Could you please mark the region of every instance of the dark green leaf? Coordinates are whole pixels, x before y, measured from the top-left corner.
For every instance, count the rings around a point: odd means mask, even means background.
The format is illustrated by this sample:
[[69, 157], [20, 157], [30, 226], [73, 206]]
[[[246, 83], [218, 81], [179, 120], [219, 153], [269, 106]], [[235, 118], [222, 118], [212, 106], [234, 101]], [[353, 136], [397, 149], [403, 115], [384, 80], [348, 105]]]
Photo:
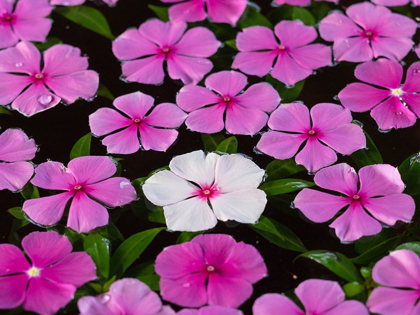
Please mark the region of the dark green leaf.
[[306, 188], [311, 187], [315, 185], [315, 183], [299, 179], [281, 179], [272, 181], [263, 184], [258, 188], [265, 191], [268, 196], [277, 195], [288, 193]]
[[154, 265], [155, 261], [153, 260], [149, 260], [134, 267], [127, 270], [125, 274], [124, 273], [124, 277], [133, 277], [135, 278], [141, 275], [148, 275], [155, 274], [155, 270]]
[[106, 86], [101, 83], [100, 82], [97, 92], [98, 95], [108, 99], [112, 101], [114, 101], [115, 98]]
[[313, 16], [315, 17], [318, 22], [328, 15], [331, 10], [330, 6], [328, 4], [324, 3], [320, 3], [314, 2], [311, 6]]
[[154, 275], [141, 275], [136, 277], [136, 278], [144, 283], [148, 286], [149, 286], [151, 290], [155, 291], [159, 291], [160, 289], [159, 285], [160, 279], [160, 277], [156, 274], [152, 274]]
[[303, 252], [307, 250], [300, 239], [289, 229], [283, 225], [273, 220], [263, 216], [261, 216], [257, 224], [249, 225], [252, 229], [264, 237], [271, 242], [280, 247], [294, 251]]
[[8, 210], [9, 213], [13, 215], [16, 219], [21, 220], [25, 220], [24, 212], [22, 211], [22, 207], [13, 207]]
[[404, 192], [412, 196], [417, 196], [420, 192], [420, 157], [418, 153], [412, 155], [403, 162], [398, 168], [402, 178], [406, 186]]
[[110, 222], [109, 223], [100, 233], [102, 236], [110, 240], [113, 247], [116, 247], [120, 245], [125, 240], [123, 236], [119, 230], [115, 225], [114, 223]]
[[236, 39], [233, 39], [225, 41], [225, 44], [230, 47], [236, 50], [238, 50], [236, 44]]
[[217, 147], [216, 151], [222, 152], [225, 153], [237, 153], [238, 146], [238, 142], [236, 138], [237, 137], [231, 136], [233, 137], [230, 137], [221, 142]]
[[292, 19], [294, 20], [298, 20], [302, 21], [305, 25], [309, 25], [311, 26], [315, 24], [316, 22], [314, 16], [306, 9], [301, 7], [297, 7], [297, 6], [293, 8]]
[[265, 26], [271, 28], [272, 28], [272, 25], [270, 21], [253, 6], [248, 5], [245, 11], [241, 17], [238, 23], [239, 27], [243, 29], [252, 26], [260, 25], [261, 26]]
[[366, 288], [364, 284], [361, 284], [357, 282], [350, 282], [352, 283], [347, 283], [347, 284], [343, 286], [343, 288], [347, 297], [352, 298], [356, 296], [365, 292]]
[[30, 223], [30, 222], [26, 220], [14, 219], [13, 220], [10, 234], [9, 235], [9, 243], [11, 243], [18, 246], [20, 245], [21, 241], [17, 233], [17, 231]]
[[281, 160], [275, 160], [268, 164], [266, 168], [267, 177], [265, 181], [266, 182], [284, 178], [305, 170], [305, 168], [301, 165], [297, 165], [294, 159], [292, 158], [293, 159]]
[[357, 269], [353, 264], [347, 257], [340, 253], [336, 252], [330, 252], [322, 250], [317, 250], [304, 253], [297, 257], [303, 257], [311, 259], [321, 264], [330, 270], [330, 271], [349, 282], [363, 283], [363, 279]]
[[265, 80], [273, 86], [281, 96], [283, 104], [288, 103], [289, 103], [296, 100], [299, 96], [303, 88], [305, 81], [303, 80], [298, 82], [294, 85], [292, 86], [288, 86], [281, 82], [280, 82], [272, 77], [271, 75], [266, 75]]
[[91, 137], [91, 133], [88, 133], [77, 141], [73, 147], [70, 153], [70, 159], [73, 159], [82, 156], [86, 156], [90, 155]]
[[107, 279], [109, 275], [110, 260], [109, 247], [108, 240], [104, 238], [99, 234], [93, 234], [87, 236], [84, 240], [84, 251], [91, 256], [96, 266], [97, 276], [103, 279]]
[[295, 198], [295, 195], [291, 194], [280, 194], [282, 195], [271, 196], [267, 196], [268, 201], [271, 205], [280, 210], [290, 215], [300, 219], [300, 216], [299, 211], [296, 210], [293, 205], [293, 202]]
[[7, 109], [3, 106], [0, 106], [0, 114], [11, 115], [13, 115], [12, 112]]
[[398, 235], [388, 239], [375, 239], [369, 243], [370, 247], [360, 255], [354, 258], [350, 259], [353, 263], [358, 264], [368, 264], [374, 262], [378, 260], [387, 254], [389, 250], [395, 248], [401, 240], [402, 236]]
[[70, 6], [64, 7], [55, 8], [54, 12], [56, 12], [73, 22], [80, 25], [85, 28], [97, 33], [109, 39], [114, 40], [115, 38], [111, 31], [107, 21], [105, 17], [98, 9], [86, 6]]
[[[237, 30], [230, 25], [226, 24], [218, 23], [205, 22], [204, 26], [210, 29], [214, 34], [218, 40], [223, 42], [229, 40], [233, 39], [231, 38], [236, 38]], [[220, 48], [219, 47], [219, 51], [217, 54], [221, 53], [220, 52]]]
[[121, 276], [143, 252], [149, 245], [153, 240], [158, 233], [165, 228], [155, 228], [148, 230], [135, 234], [130, 237], [119, 246], [113, 255], [111, 259], [110, 275], [117, 275], [117, 278]]
[[163, 209], [162, 207], [159, 207], [159, 209], [151, 211], [149, 211], [148, 220], [151, 222], [166, 224], [166, 222]]
[[368, 134], [364, 131], [366, 138], [366, 148], [357, 151], [352, 154], [351, 153], [351, 157], [356, 164], [359, 168], [369, 165], [376, 164], [382, 164], [383, 160], [376, 146]]
[[225, 140], [225, 137], [220, 133], [217, 133], [213, 134], [201, 134], [202, 140], [204, 145], [204, 149], [206, 152], [210, 152], [215, 151], [220, 143]]
[[55, 45], [64, 43], [62, 41], [62, 40], [56, 37], [48, 37], [45, 42], [38, 43], [34, 43], [35, 46], [42, 52], [46, 50]]
[[164, 170], [170, 170], [169, 166], [165, 166], [154, 170], [148, 174], [148, 177], [150, 177], [156, 173]]
[[176, 242], [178, 244], [191, 241], [194, 237], [198, 235], [203, 234], [203, 232], [201, 231], [199, 232], [182, 232], [179, 236]]
[[169, 18], [168, 7], [164, 7], [152, 5], [148, 5], [148, 8], [152, 10], [156, 15], [159, 19], [165, 22], [169, 21]]
[[267, 17], [273, 25], [275, 25], [281, 21], [284, 20], [292, 20], [293, 8], [295, 7], [288, 5], [282, 5], [276, 8], [272, 8], [267, 14]]
[[29, 200], [27, 199], [32, 199], [39, 198], [40, 196], [38, 188], [30, 183], [29, 181], [23, 188], [20, 192], [24, 199]]
[[395, 248], [397, 249], [395, 250], [406, 249], [410, 250], [414, 252], [418, 255], [420, 256], [420, 242], [410, 242], [402, 244]]

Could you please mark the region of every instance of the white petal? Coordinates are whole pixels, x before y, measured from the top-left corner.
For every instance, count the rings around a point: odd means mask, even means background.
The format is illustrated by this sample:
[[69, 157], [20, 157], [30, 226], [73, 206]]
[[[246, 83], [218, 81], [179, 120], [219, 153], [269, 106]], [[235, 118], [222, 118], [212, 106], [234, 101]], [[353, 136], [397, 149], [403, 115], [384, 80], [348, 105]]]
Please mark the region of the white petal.
[[243, 223], [255, 223], [264, 211], [267, 200], [265, 192], [258, 189], [248, 189], [230, 193], [222, 194], [210, 200], [214, 212], [217, 218], [222, 221], [233, 220]]
[[213, 228], [217, 224], [217, 220], [213, 212], [210, 208], [206, 200], [202, 200], [197, 197], [195, 197], [170, 205], [164, 207], [164, 214], [166, 219], [166, 223], [169, 230], [178, 231], [190, 231], [190, 232], [207, 230]]

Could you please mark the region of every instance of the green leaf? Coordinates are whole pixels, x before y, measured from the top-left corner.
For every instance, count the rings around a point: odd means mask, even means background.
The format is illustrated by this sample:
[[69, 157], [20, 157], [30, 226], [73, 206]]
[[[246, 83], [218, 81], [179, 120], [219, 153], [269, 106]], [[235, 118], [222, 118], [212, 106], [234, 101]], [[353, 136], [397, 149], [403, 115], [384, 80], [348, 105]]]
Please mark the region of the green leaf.
[[281, 21], [284, 20], [292, 20], [293, 10], [294, 7], [289, 5], [281, 5], [281, 6], [274, 8], [270, 9], [267, 14], [267, 17], [273, 25], [275, 25]]
[[0, 106], [0, 114], [11, 115], [13, 115], [12, 112], [7, 109], [3, 106]]
[[419, 153], [415, 153], [417, 154], [412, 155], [405, 160], [398, 168], [402, 178], [406, 186], [404, 192], [404, 193], [408, 194], [412, 196], [416, 196], [420, 194], [420, 157]]
[[216, 151], [226, 153], [237, 153], [238, 146], [238, 142], [236, 138], [237, 137], [232, 136], [224, 140], [217, 146]]
[[[394, 248], [398, 245], [401, 240], [402, 236], [398, 235], [388, 239], [379, 238], [373, 238], [368, 244], [370, 245], [369, 248], [360, 255], [354, 258], [350, 259], [353, 263], [362, 265], [377, 261], [378, 260], [387, 254], [389, 250]], [[357, 242], [363, 241], [363, 239], [359, 241]]]
[[315, 24], [316, 22], [314, 17], [307, 9], [300, 7], [295, 7], [293, 8], [292, 19], [294, 20], [298, 20], [302, 21], [305, 25], [309, 25], [311, 26]]
[[357, 151], [352, 154], [351, 153], [351, 157], [356, 164], [359, 168], [369, 165], [376, 164], [382, 164], [383, 160], [376, 146], [368, 134], [364, 131], [366, 138], [366, 148]]
[[18, 246], [20, 245], [21, 241], [17, 233], [18, 230], [24, 227], [30, 223], [30, 222], [26, 220], [22, 220], [14, 218], [12, 224], [11, 231], [9, 235], [9, 243], [11, 243]]
[[342, 254], [338, 252], [332, 252], [321, 250], [314, 250], [316, 251], [311, 251], [301, 254], [296, 258], [303, 257], [308, 258], [313, 260], [324, 266], [332, 272], [338, 276], [350, 282], [363, 283], [363, 279], [357, 269], [353, 264], [347, 257]]
[[112, 101], [114, 101], [115, 98], [106, 86], [101, 83], [100, 83], [97, 91], [97, 95], [101, 96], [108, 99]]
[[148, 219], [151, 223], [152, 222], [164, 224], [166, 225], [166, 220], [164, 214], [163, 208], [161, 207], [158, 209], [150, 211], [149, 210]]
[[99, 234], [93, 234], [87, 236], [84, 240], [84, 251], [91, 256], [96, 266], [97, 276], [103, 279], [107, 279], [109, 275], [110, 262], [109, 245], [108, 240], [104, 238]]
[[274, 180], [263, 184], [258, 188], [264, 191], [268, 196], [277, 195], [293, 192], [305, 188], [311, 187], [315, 185], [315, 183], [299, 179], [280, 179], [278, 180]]
[[248, 5], [245, 10], [240, 19], [238, 22], [238, 26], [243, 29], [252, 26], [260, 25], [261, 26], [265, 26], [271, 28], [273, 27], [270, 21], [253, 6]]
[[155, 291], [159, 291], [160, 289], [159, 285], [160, 279], [159, 275], [155, 274], [151, 274], [153, 275], [141, 275], [136, 277], [136, 278], [144, 283], [148, 286], [149, 286], [151, 290]]
[[8, 208], [8, 212], [14, 217], [19, 220], [25, 220], [24, 212], [22, 211], [22, 207], [14, 207], [9, 209]]
[[154, 228], [135, 234], [130, 237], [119, 246], [113, 255], [111, 259], [110, 276], [117, 275], [118, 278], [126, 271], [143, 252], [149, 245], [160, 231], [161, 231], [165, 228]]
[[275, 160], [268, 164], [266, 168], [267, 177], [265, 181], [265, 182], [269, 182], [270, 181], [284, 178], [295, 174], [302, 171], [305, 171], [305, 168], [301, 165], [297, 165], [294, 159], [292, 158], [293, 159], [281, 160]]
[[238, 50], [236, 44], [236, 39], [233, 39], [225, 41], [225, 44], [230, 47], [236, 50]]
[[48, 37], [45, 42], [37, 43], [33, 43], [37, 48], [39, 50], [42, 52], [48, 49], [53, 46], [58, 44], [62, 44], [63, 42], [62, 40], [56, 37]]
[[29, 200], [27, 199], [32, 199], [39, 198], [40, 196], [38, 188], [30, 183], [29, 181], [23, 188], [20, 192], [24, 199]]
[[115, 40], [115, 36], [112, 33], [107, 21], [104, 15], [97, 9], [92, 7], [84, 6], [71, 6], [63, 7], [65, 6], [54, 9], [54, 11], [63, 16], [69, 20], [83, 27], [99, 34], [111, 40]]
[[168, 7], [164, 7], [152, 5], [148, 5], [148, 8], [152, 10], [156, 15], [159, 19], [165, 22], [169, 21], [169, 16], [168, 9], [169, 9]]
[[277, 91], [280, 95], [282, 99], [282, 103], [285, 104], [285, 103], [289, 103], [296, 100], [299, 96], [303, 88], [305, 81], [303, 80], [298, 82], [294, 85], [292, 86], [288, 86], [281, 82], [280, 82], [272, 77], [271, 75], [267, 75], [265, 78], [266, 82], [270, 83]]
[[178, 244], [191, 241], [195, 236], [205, 233], [202, 231], [198, 232], [182, 232], [179, 236], [176, 242]]
[[414, 252], [418, 255], [420, 256], [420, 242], [410, 242], [402, 244], [395, 248], [397, 249], [395, 250], [406, 249], [410, 250]]
[[148, 275], [155, 274], [155, 270], [154, 266], [155, 260], [150, 260], [136, 266], [132, 268], [131, 268], [125, 272], [124, 277], [133, 277], [135, 278], [142, 275]]
[[311, 10], [313, 15], [316, 19], [318, 21], [322, 20], [322, 19], [328, 15], [331, 10], [330, 6], [328, 4], [324, 3], [314, 2], [311, 6]]
[[73, 159], [82, 156], [86, 156], [90, 155], [91, 137], [91, 133], [88, 133], [77, 141], [73, 147], [70, 153], [70, 159]]
[[213, 134], [201, 134], [202, 139], [204, 146], [204, 150], [207, 152], [212, 152], [216, 150], [219, 144], [225, 140], [225, 137], [220, 133], [217, 133]]
[[280, 247], [291, 250], [301, 252], [307, 251], [301, 240], [289, 229], [283, 225], [273, 220], [263, 216], [262, 215], [257, 223], [249, 226], [255, 231], [264, 237], [271, 242]]
[[343, 286], [344, 291], [347, 297], [351, 298], [356, 296], [365, 292], [366, 288], [364, 284], [361, 284], [357, 282], [350, 282], [352, 283], [347, 283], [347, 284]]

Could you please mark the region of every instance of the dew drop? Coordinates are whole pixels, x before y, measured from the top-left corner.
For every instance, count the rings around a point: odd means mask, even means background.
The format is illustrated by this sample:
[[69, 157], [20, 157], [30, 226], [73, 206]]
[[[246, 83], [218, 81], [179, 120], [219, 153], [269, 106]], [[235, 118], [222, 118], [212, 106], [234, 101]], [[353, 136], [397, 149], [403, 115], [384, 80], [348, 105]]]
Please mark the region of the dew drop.
[[191, 286], [191, 284], [189, 283], [184, 283], [182, 286], [186, 288]]
[[15, 67], [19, 68], [23, 66], [23, 63], [19, 62], [18, 61], [15, 65]]
[[404, 114], [402, 113], [404, 112], [399, 111], [395, 114], [400, 115]]
[[105, 295], [100, 296], [99, 301], [103, 304], [107, 303], [110, 299], [111, 297], [107, 294], [103, 294]]
[[53, 99], [51, 95], [42, 95], [38, 98], [38, 102], [42, 105], [47, 105], [51, 103], [52, 99]]
[[344, 23], [343, 22], [340, 18], [337, 22], [340, 24]]
[[378, 128], [378, 131], [381, 133], [388, 133], [392, 130], [390, 129], [384, 130], [380, 128]]
[[339, 101], [339, 99], [338, 95], [336, 95], [332, 98], [336, 101]]

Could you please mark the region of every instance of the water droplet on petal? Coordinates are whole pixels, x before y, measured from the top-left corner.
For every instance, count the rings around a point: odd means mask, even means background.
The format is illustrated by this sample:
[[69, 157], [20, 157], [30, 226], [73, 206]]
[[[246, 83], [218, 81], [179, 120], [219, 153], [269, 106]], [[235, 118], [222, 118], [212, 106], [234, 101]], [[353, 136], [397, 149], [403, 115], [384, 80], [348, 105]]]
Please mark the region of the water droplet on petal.
[[186, 288], [191, 286], [191, 284], [189, 283], [184, 283], [182, 286]]
[[378, 131], [381, 133], [388, 133], [392, 130], [390, 129], [384, 130], [380, 128], [378, 128]]
[[105, 294], [99, 297], [99, 301], [103, 304], [107, 303], [111, 298], [108, 294]]
[[414, 74], [418, 74], [419, 73], [419, 69], [413, 69], [412, 72]]
[[15, 65], [15, 67], [17, 67], [18, 68], [23, 66], [23, 63], [19, 62], [18, 61]]
[[402, 113], [404, 112], [399, 111], [395, 114], [400, 115], [404, 114]]
[[47, 105], [50, 104], [53, 98], [51, 95], [42, 95], [38, 98], [38, 102], [43, 105]]
[[121, 189], [125, 187], [123, 186], [130, 185], [130, 183], [126, 181], [121, 181], [120, 183], [120, 187]]

